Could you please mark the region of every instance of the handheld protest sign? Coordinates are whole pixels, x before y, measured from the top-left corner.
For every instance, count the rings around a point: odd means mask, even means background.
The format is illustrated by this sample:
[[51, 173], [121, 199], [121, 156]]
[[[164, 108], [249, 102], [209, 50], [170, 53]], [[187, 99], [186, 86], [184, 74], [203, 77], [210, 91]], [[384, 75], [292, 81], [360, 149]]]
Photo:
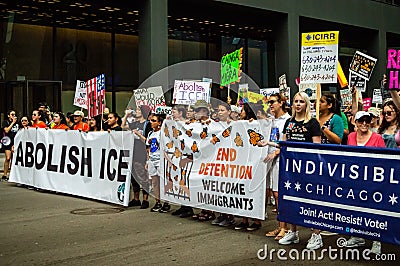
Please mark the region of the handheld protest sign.
[[377, 60], [377, 59], [358, 51], [354, 54], [349, 70], [349, 71], [359, 77], [364, 79], [369, 80], [372, 74], [372, 72], [376, 64]]
[[388, 89], [399, 89], [400, 87], [399, 73], [400, 71], [400, 50], [390, 49], [388, 51], [387, 65], [387, 69], [389, 72]]

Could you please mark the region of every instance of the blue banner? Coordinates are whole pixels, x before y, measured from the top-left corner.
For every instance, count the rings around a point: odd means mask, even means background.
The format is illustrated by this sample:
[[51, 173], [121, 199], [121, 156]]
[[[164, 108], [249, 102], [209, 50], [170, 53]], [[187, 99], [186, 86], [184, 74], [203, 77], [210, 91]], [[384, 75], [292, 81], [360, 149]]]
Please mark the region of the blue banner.
[[369, 239], [400, 245], [400, 163], [400, 150], [363, 147], [287, 142], [281, 142], [279, 182], [279, 211], [278, 220], [302, 226], [335, 232], [346, 235], [352, 235]]

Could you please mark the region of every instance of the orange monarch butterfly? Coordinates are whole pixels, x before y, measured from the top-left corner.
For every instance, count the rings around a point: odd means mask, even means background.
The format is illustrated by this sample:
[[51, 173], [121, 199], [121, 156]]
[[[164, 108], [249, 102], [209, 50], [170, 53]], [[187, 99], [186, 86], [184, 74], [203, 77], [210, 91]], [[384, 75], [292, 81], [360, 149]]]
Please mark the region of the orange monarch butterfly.
[[175, 146], [175, 150], [174, 155], [176, 158], [180, 158], [182, 156], [182, 152], [177, 148]]
[[200, 134], [200, 138], [203, 139], [204, 139], [209, 135], [207, 134], [208, 128], [203, 128], [203, 130]]
[[185, 148], [185, 144], [184, 140], [181, 140], [181, 150], [183, 151]]
[[239, 133], [236, 133], [236, 137], [235, 137], [234, 141], [237, 147], [243, 147], [243, 142]]
[[186, 132], [185, 132], [187, 136], [192, 137], [192, 132], [193, 128], [186, 130]]
[[231, 126], [227, 128], [223, 131], [222, 136], [225, 138], [229, 137], [231, 133], [232, 127], [233, 126]]
[[193, 152], [194, 153], [199, 152], [198, 147], [196, 141], [194, 141], [191, 147], [191, 149]]
[[214, 134], [212, 134], [212, 139], [209, 141], [215, 145], [216, 143], [220, 142], [220, 139]]
[[173, 146], [173, 141], [170, 142], [166, 144], [166, 145], [168, 149], [171, 149]]
[[172, 127], [173, 133], [173, 137], [176, 138], [178, 138], [178, 136], [182, 135], [181, 131], [177, 129], [173, 126]]
[[169, 130], [167, 126], [165, 126], [164, 131], [164, 133], [166, 137], [170, 137], [169, 132]]
[[251, 129], [248, 129], [249, 140], [250, 144], [254, 145], [252, 146], [257, 146], [257, 143], [265, 138], [262, 135]]

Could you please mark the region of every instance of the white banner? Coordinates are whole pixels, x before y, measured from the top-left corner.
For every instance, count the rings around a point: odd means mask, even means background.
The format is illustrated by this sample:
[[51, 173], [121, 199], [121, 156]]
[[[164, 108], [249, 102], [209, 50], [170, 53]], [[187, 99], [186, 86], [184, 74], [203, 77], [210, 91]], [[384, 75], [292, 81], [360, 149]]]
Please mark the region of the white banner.
[[163, 92], [162, 86], [157, 86], [155, 87], [143, 88], [134, 90], [134, 95], [137, 108], [138, 107], [142, 105], [147, 105], [151, 108], [152, 112], [156, 112], [155, 111], [158, 106], [166, 106], [166, 104]]
[[78, 131], [50, 130], [29, 128], [21, 131], [15, 137], [15, 149], [10, 176], [10, 181], [48, 190], [95, 199], [127, 206], [129, 201], [129, 196], [134, 139], [131, 132], [96, 132], [82, 133]]
[[161, 132], [161, 167], [162, 171], [160, 191], [162, 199], [179, 204], [230, 214], [261, 219], [265, 219], [265, 199], [267, 166], [263, 161], [267, 154], [267, 148], [259, 148], [256, 143], [263, 138], [269, 140], [271, 129], [271, 122], [264, 120], [250, 122], [246, 121], [231, 122], [230, 124], [213, 122], [209, 124], [194, 123], [188, 124], [166, 120], [163, 125]]
[[87, 109], [87, 97], [86, 82], [84, 81], [77, 80], [76, 88], [73, 105], [77, 106], [84, 109]]
[[197, 100], [206, 100], [209, 104], [210, 100], [211, 88], [211, 83], [207, 82], [183, 81], [175, 80], [174, 86], [173, 99], [173, 104], [190, 105], [194, 105]]

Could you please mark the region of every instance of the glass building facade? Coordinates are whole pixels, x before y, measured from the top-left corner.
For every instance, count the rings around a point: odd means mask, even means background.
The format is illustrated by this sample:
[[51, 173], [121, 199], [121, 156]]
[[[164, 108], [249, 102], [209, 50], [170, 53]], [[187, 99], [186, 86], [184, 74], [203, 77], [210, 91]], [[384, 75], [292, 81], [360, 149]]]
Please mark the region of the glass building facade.
[[[369, 91], [379, 86], [379, 80], [386, 67], [386, 52], [388, 48], [400, 49], [399, 1], [393, 0], [342, 0], [330, 1], [308, 0], [295, 1], [285, 0], [235, 0], [205, 1], [185, 0], [99, 1], [22, 0], [0, 2], [0, 14], [2, 23], [0, 53], [1, 62], [0, 77], [1, 121], [9, 108], [15, 108], [20, 115], [30, 113], [38, 102], [46, 101], [53, 110], [72, 111], [76, 109], [72, 104], [77, 80], [87, 80], [102, 73], [106, 74], [106, 104], [111, 110], [122, 113], [129, 102], [133, 90], [152, 74], [169, 65], [189, 60], [201, 59], [219, 61], [224, 53], [243, 47], [243, 71], [253, 79], [260, 88], [277, 86], [279, 76], [286, 73], [290, 87], [296, 88], [295, 79], [299, 75], [300, 57], [300, 37], [302, 32], [339, 30], [339, 59], [346, 73], [354, 52], [359, 50], [379, 59], [368, 87]], [[225, 99], [226, 95], [224, 90], [213, 90], [213, 97]]]

